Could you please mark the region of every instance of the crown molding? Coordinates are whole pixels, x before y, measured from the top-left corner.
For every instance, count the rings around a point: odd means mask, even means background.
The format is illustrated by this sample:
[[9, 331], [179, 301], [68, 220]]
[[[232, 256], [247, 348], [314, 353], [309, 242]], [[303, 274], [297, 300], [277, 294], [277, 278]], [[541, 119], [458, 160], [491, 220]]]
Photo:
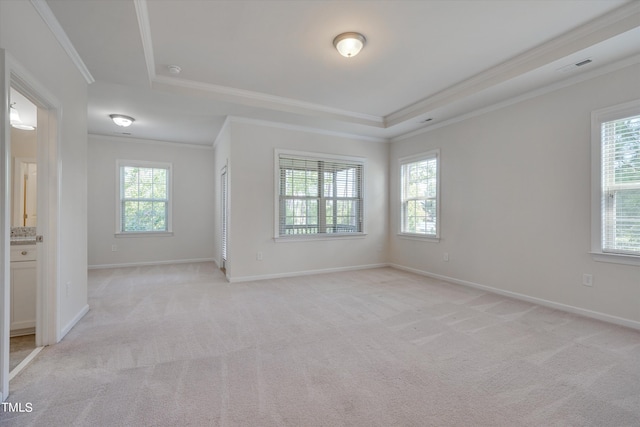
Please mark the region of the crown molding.
[[384, 117], [386, 127], [391, 127], [441, 107], [528, 72], [578, 51], [640, 26], [640, 2], [632, 2], [570, 31], [550, 41], [538, 46], [483, 72], [450, 87], [434, 95], [399, 110]]
[[640, 54], [638, 54], [627, 58], [569, 78], [545, 86], [485, 107], [468, 112], [451, 118], [430, 126], [422, 128], [394, 137], [390, 139], [391, 143], [399, 142], [410, 138], [419, 135], [475, 117], [483, 115], [542, 95], [610, 73], [633, 65], [640, 64]]
[[150, 86], [156, 77], [154, 53], [151, 34], [149, 14], [148, 13], [147, 0], [134, 0], [134, 4], [139, 27], [147, 71], [149, 82]]
[[196, 93], [206, 93], [218, 100], [255, 107], [326, 118], [380, 128], [385, 128], [384, 119], [378, 116], [344, 110], [326, 106], [279, 96], [229, 87], [205, 83], [173, 77], [158, 76], [153, 79], [152, 87], [178, 88]]
[[247, 124], [266, 127], [317, 134], [335, 137], [359, 140], [363, 141], [379, 143], [388, 143], [390, 140], [386, 138], [380, 138], [345, 132], [326, 130], [328, 129], [317, 128], [309, 126], [297, 125], [273, 121], [249, 118], [237, 116], [227, 116], [223, 125], [216, 138], [214, 145], [216, 145], [221, 134], [230, 124], [234, 123]]
[[48, 27], [54, 36], [88, 84], [95, 82], [95, 80], [86, 66], [62, 27], [45, 0], [30, 0], [31, 3]]
[[88, 136], [89, 140], [96, 140], [120, 143], [124, 142], [165, 146], [177, 148], [187, 148], [203, 150], [213, 150], [213, 144], [204, 145], [198, 144], [177, 142], [175, 141], [168, 141], [152, 139], [147, 139], [123, 136], [89, 133]]

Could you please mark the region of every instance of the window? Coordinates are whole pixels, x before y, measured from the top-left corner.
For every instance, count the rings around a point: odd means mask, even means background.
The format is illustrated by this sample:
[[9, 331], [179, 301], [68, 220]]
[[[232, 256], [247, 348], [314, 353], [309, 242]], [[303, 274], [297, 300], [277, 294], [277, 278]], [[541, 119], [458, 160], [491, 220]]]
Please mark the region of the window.
[[439, 238], [439, 223], [438, 219], [439, 205], [439, 151], [435, 150], [421, 155], [400, 159], [401, 183], [401, 234], [435, 238]]
[[640, 262], [640, 102], [637, 102], [594, 112], [593, 119], [594, 181], [593, 202], [595, 210], [594, 221], [598, 223], [594, 231], [593, 252], [628, 257], [637, 257]]
[[315, 155], [276, 152], [277, 188], [278, 199], [277, 206], [277, 230], [276, 237], [315, 236], [327, 236], [350, 235], [363, 232], [363, 160], [339, 157], [319, 157]]
[[170, 201], [171, 179], [171, 164], [128, 161], [118, 161], [119, 185], [117, 234], [136, 233], [159, 233], [171, 231], [171, 205]]

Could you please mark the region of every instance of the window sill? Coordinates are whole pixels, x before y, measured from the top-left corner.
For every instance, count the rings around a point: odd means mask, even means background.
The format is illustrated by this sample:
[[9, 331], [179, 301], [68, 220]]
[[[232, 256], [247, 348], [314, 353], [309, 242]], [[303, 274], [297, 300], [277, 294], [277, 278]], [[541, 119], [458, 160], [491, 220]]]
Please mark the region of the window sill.
[[436, 242], [436, 243], [440, 241], [440, 238], [438, 237], [427, 235], [416, 234], [406, 233], [396, 233], [399, 238], [410, 240], [427, 241], [432, 242]]
[[640, 256], [617, 254], [598, 252], [590, 252], [591, 255], [594, 261], [601, 262], [606, 262], [610, 263], [632, 265], [636, 266], [640, 266]]
[[329, 241], [333, 240], [356, 239], [360, 239], [364, 238], [368, 235], [364, 233], [351, 233], [347, 234], [346, 234], [322, 235], [305, 235], [286, 237], [274, 237], [274, 241], [277, 243], [302, 242], [303, 241], [307, 242], [310, 241]]
[[173, 236], [173, 232], [169, 231], [170, 232], [119, 232], [115, 233], [115, 238], [126, 238], [131, 237], [135, 238], [144, 237], [168, 237]]

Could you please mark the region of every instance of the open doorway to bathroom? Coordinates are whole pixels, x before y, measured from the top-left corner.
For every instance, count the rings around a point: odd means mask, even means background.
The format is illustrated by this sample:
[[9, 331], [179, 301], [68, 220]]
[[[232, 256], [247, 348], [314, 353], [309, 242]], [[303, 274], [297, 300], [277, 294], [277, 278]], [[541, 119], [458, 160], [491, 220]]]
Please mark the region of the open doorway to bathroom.
[[37, 338], [38, 262], [36, 241], [38, 218], [38, 107], [12, 85], [10, 89], [10, 119], [11, 185], [10, 276], [10, 324], [9, 365], [10, 377], [14, 376], [37, 352]]
[[[0, 94], [5, 101], [1, 108], [4, 114], [4, 123], [10, 124], [12, 118], [15, 123], [35, 127], [34, 131], [5, 126], [0, 133], [0, 169], [4, 183], [0, 203], [3, 207], [3, 225], [0, 230], [3, 240], [2, 280], [0, 330], [0, 397], [3, 402], [9, 395], [9, 381], [32, 360], [45, 345], [53, 344], [59, 341], [59, 278], [58, 255], [59, 247], [58, 228], [60, 217], [60, 167], [59, 140], [61, 103], [22, 66], [0, 49]], [[20, 275], [30, 276], [33, 281], [33, 269], [27, 263], [35, 261], [36, 289], [28, 292], [35, 292], [35, 326], [22, 323], [22, 329], [33, 328], [36, 348], [10, 372], [10, 337], [20, 325], [11, 323], [17, 320], [11, 318], [12, 277], [18, 280]], [[24, 210], [29, 221], [30, 195], [26, 195], [26, 210], [24, 205], [25, 197], [19, 192], [15, 195], [12, 188], [15, 178], [14, 170], [18, 148], [12, 149], [12, 140], [20, 139], [14, 129], [24, 132], [32, 132], [36, 141], [36, 169], [27, 166], [22, 170], [35, 172], [37, 182], [35, 206], [35, 221], [36, 225], [35, 252], [11, 244], [11, 240], [25, 239], [34, 242], [33, 230], [25, 230], [21, 237], [17, 231], [11, 236], [14, 218], [25, 227]], [[21, 96], [36, 107], [36, 124], [31, 123], [26, 109], [23, 113], [17, 101]], [[16, 199], [23, 202], [23, 216], [14, 214], [21, 211], [12, 205]], [[12, 264], [11, 256], [15, 253], [23, 259], [21, 264]], [[12, 113], [10, 106], [13, 101], [17, 114]], [[34, 156], [32, 152], [21, 156], [27, 158]], [[25, 180], [23, 175], [17, 182]], [[20, 348], [16, 342], [14, 349]]]

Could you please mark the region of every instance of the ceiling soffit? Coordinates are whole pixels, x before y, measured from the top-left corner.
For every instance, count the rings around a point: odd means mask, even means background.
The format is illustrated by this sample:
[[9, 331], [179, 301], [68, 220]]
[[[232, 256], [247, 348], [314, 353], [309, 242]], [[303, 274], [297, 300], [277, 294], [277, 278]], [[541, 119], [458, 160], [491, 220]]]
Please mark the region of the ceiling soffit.
[[502, 83], [576, 52], [640, 26], [640, 2], [633, 2], [595, 19], [556, 38], [424, 99], [384, 116], [378, 116], [357, 112], [343, 110], [319, 104], [258, 92], [179, 78], [157, 75], [147, 4], [147, 0], [134, 0], [139, 25], [150, 84], [153, 88], [204, 94], [212, 99], [249, 106], [318, 117], [386, 129], [400, 124]]
[[[140, 83], [148, 89], [160, 89], [156, 92], [214, 101], [221, 121], [226, 116], [248, 117], [265, 120], [280, 120], [287, 123], [320, 127], [348, 133], [394, 140], [408, 134], [428, 130], [457, 118], [473, 114], [481, 104], [480, 110], [488, 108], [490, 104], [501, 105], [509, 99], [524, 96], [526, 90], [536, 92], [531, 85], [537, 81], [539, 87], [555, 82], [566, 84], [579, 76], [558, 75], [557, 68], [568, 64], [563, 62], [573, 59], [596, 46], [601, 46], [596, 56], [604, 65], [579, 75], [590, 76], [609, 68], [607, 60], [620, 64], [637, 63], [640, 56], [632, 41], [640, 28], [640, 1], [629, 2], [578, 27], [455, 84], [442, 85], [445, 89], [384, 115], [367, 114], [360, 111], [336, 108], [322, 103], [302, 101], [303, 98], [281, 96], [202, 81], [196, 78], [186, 79], [157, 74], [158, 65], [154, 51], [147, 0], [131, 0], [130, 9], [136, 13], [130, 35], [140, 32], [139, 52], [143, 53], [139, 69]], [[30, 0], [88, 83], [92, 83], [94, 79], [45, 0]], [[525, 85], [504, 95], [505, 91], [524, 79], [529, 82], [529, 90]], [[626, 42], [626, 50], [609, 49], [619, 43], [621, 36]], [[209, 127], [201, 128], [201, 132], [218, 133]], [[192, 141], [192, 130], [188, 130], [190, 136], [176, 138]], [[424, 119], [432, 117], [437, 119], [425, 126]], [[155, 127], [167, 120], [156, 120]], [[109, 131], [97, 128], [98, 134]], [[540, 76], [548, 78], [545, 83]], [[228, 110], [219, 110], [226, 105]]]

